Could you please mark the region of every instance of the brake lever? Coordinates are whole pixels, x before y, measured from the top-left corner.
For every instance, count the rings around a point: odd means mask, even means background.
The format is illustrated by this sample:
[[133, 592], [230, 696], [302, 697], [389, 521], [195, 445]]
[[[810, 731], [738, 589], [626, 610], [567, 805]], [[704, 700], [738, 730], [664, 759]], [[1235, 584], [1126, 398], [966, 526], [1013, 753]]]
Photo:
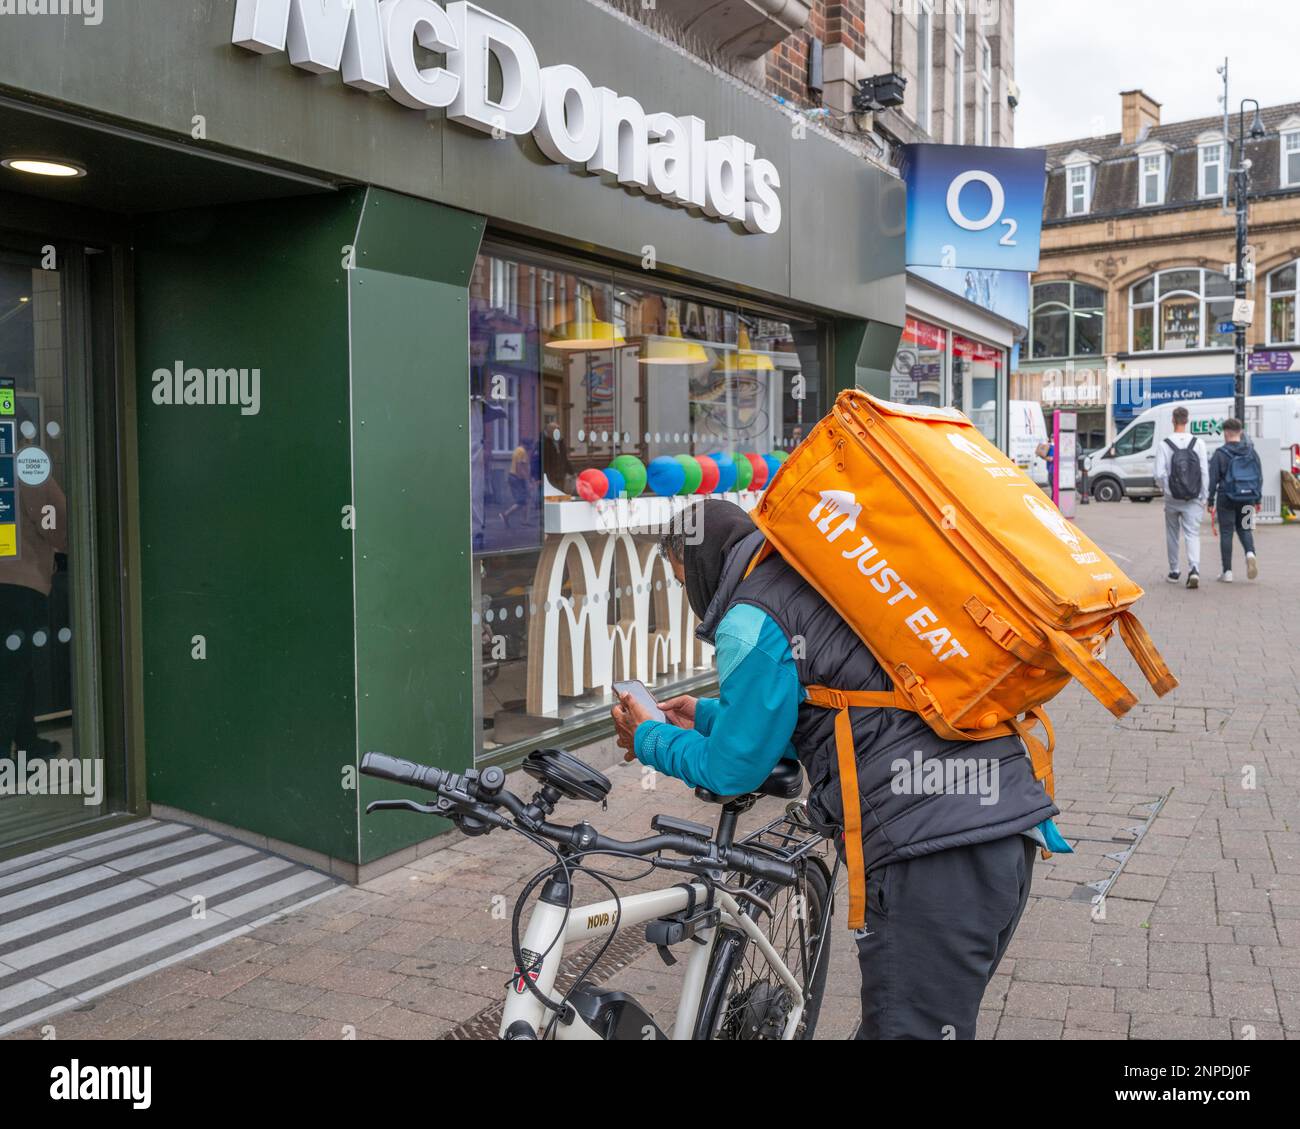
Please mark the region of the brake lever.
[[716, 888], [725, 892], [739, 900], [745, 900], [751, 903], [759, 909], [764, 911], [771, 917], [775, 917], [774, 908], [768, 901], [746, 889], [729, 887], [719, 882], [714, 882]]
[[437, 805], [428, 805], [405, 799], [384, 799], [370, 802], [365, 809], [367, 815], [377, 811], [388, 811], [401, 810], [430, 815], [436, 815], [445, 814]]

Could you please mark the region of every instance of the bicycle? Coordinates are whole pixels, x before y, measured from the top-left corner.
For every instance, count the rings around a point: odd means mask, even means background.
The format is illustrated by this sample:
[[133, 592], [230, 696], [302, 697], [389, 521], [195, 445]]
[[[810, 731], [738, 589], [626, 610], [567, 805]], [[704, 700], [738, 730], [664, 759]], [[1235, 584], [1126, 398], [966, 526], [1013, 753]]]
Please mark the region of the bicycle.
[[[829, 932], [840, 860], [830, 870], [824, 858], [829, 842], [809, 821], [802, 802], [803, 772], [797, 762], [784, 760], [755, 792], [727, 798], [697, 788], [697, 797], [721, 806], [717, 828], [660, 814], [651, 819], [652, 836], [627, 842], [604, 837], [586, 820], [570, 827], [547, 822], [561, 799], [603, 803], [612, 788], [608, 778], [569, 753], [548, 748], [530, 753], [522, 767], [540, 786], [528, 803], [505, 788], [506, 773], [495, 766], [460, 774], [371, 752], [362, 759], [361, 773], [437, 794], [435, 803], [398, 798], [372, 801], [366, 811], [411, 811], [448, 818], [470, 837], [508, 828], [551, 852], [556, 859], [529, 880], [515, 905], [510, 937], [516, 969], [508, 985], [499, 1036], [507, 1040], [810, 1039], [815, 1031], [828, 968]], [[671, 1037], [630, 995], [586, 984], [618, 931], [644, 925], [647, 939], [672, 964], [672, 947], [691, 944]], [[620, 897], [608, 876], [584, 864], [590, 856], [647, 859], [650, 869], [692, 874], [690, 882]], [[765, 795], [791, 800], [783, 814], [736, 842], [737, 820]], [[574, 943], [604, 942], [561, 994], [555, 985], [566, 950]], [[589, 905], [574, 905], [574, 879], [579, 873], [594, 878], [612, 897]], [[519, 929], [524, 907], [539, 884], [543, 887], [521, 943]]]

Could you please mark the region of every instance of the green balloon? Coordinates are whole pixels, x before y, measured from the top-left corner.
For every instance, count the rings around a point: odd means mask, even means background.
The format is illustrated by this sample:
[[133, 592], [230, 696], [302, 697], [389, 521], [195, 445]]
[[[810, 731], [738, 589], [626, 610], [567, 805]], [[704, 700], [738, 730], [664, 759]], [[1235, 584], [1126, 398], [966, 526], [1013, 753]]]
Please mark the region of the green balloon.
[[647, 472], [645, 466], [640, 459], [632, 455], [620, 455], [610, 464], [613, 468], [621, 473], [625, 479], [626, 489], [626, 497], [631, 498], [638, 498], [644, 491], [647, 484]]
[[782, 451], [775, 451], [770, 455], [779, 463], [783, 463], [789, 459], [789, 453]]
[[680, 454], [674, 457], [683, 468], [685, 473], [685, 480], [679, 494], [684, 496], [695, 494], [702, 483], [703, 477], [703, 470], [700, 463], [692, 455]]
[[752, 463], [744, 454], [737, 454], [734, 459], [737, 472], [735, 489], [741, 491], [748, 490], [752, 482], [754, 472]]

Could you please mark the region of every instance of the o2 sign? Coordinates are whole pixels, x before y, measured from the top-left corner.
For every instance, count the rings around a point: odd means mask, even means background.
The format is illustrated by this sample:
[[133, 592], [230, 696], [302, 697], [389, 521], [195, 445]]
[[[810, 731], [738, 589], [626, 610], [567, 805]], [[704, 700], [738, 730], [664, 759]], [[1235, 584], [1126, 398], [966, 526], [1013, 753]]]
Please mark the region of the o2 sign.
[[1046, 151], [928, 144], [904, 146], [902, 170], [907, 187], [907, 266], [1032, 272], [1038, 269], [1046, 175]]
[[[981, 170], [971, 170], [957, 176], [950, 185], [947, 196], [947, 211], [953, 222], [963, 229], [972, 232], [982, 232], [1000, 222], [1008, 229], [999, 241], [1002, 246], [1017, 247], [1015, 236], [1020, 225], [1015, 218], [1005, 218], [1006, 202], [1006, 193], [1000, 181], [994, 174]], [[975, 183], [982, 184], [990, 191], [991, 203], [986, 215], [978, 219], [972, 219], [963, 212], [961, 202], [962, 191], [968, 186]]]

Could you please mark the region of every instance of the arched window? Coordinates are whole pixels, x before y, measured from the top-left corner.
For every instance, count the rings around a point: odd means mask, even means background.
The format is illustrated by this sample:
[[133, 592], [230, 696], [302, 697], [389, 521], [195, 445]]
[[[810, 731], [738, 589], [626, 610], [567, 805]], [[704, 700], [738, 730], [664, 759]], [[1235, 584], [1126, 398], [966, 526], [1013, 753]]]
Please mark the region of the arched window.
[[1097, 287], [1078, 282], [1063, 281], [1038, 284], [1033, 288], [1033, 314], [1031, 320], [1030, 356], [1034, 359], [1049, 359], [1101, 355], [1105, 346], [1105, 292]]
[[1130, 289], [1130, 352], [1162, 352], [1231, 347], [1234, 341], [1234, 331], [1221, 332], [1221, 327], [1232, 323], [1234, 287], [1226, 276], [1214, 271], [1197, 268], [1181, 268], [1159, 272], [1137, 283]]
[[1294, 261], [1268, 274], [1267, 297], [1269, 315], [1268, 326], [1268, 341], [1270, 345], [1291, 344], [1297, 342], [1300, 337], [1297, 333], [1297, 276], [1300, 262]]

